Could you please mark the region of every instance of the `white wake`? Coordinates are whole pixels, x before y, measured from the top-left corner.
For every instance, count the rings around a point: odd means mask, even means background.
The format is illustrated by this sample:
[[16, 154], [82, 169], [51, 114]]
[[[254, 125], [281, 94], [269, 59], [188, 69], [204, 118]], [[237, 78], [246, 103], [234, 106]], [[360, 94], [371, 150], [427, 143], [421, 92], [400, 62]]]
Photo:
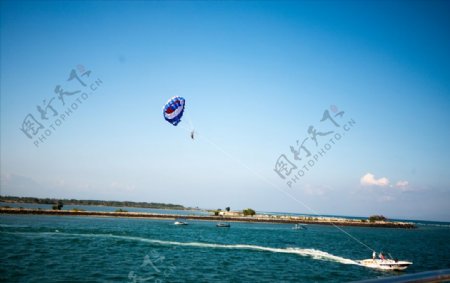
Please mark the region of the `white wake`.
[[331, 254], [317, 249], [307, 249], [291, 247], [285, 248], [274, 248], [255, 245], [237, 244], [219, 244], [213, 243], [191, 242], [186, 242], [168, 241], [144, 238], [143, 237], [125, 236], [106, 234], [87, 234], [65, 233], [57, 232], [59, 233], [47, 232], [36, 233], [16, 232], [13, 234], [33, 234], [61, 236], [80, 237], [103, 238], [111, 238], [132, 241], [137, 241], [169, 246], [179, 246], [203, 248], [224, 249], [228, 249], [247, 250], [268, 252], [277, 253], [296, 254], [301, 256], [310, 257], [317, 260], [320, 260], [336, 262], [343, 264], [361, 265], [358, 262]]

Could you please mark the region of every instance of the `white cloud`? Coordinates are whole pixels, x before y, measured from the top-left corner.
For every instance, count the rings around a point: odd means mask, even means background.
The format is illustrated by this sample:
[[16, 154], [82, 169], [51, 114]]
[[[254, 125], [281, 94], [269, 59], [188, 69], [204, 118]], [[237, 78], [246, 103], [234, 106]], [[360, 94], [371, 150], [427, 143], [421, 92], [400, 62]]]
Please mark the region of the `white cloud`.
[[361, 177], [360, 181], [361, 185], [366, 186], [376, 186], [385, 187], [389, 185], [389, 180], [385, 177], [381, 177], [383, 178], [376, 179], [374, 175], [370, 173], [368, 173]]
[[396, 183], [396, 187], [402, 189], [406, 188], [409, 184], [409, 182], [407, 181], [399, 181]]

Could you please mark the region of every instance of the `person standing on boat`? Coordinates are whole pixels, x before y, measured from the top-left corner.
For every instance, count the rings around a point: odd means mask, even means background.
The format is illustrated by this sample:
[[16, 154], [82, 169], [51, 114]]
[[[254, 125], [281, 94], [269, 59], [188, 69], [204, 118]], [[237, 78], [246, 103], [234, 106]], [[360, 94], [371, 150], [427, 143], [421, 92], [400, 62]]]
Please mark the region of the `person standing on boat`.
[[379, 256], [381, 260], [385, 260], [385, 258], [383, 252], [380, 252]]
[[375, 262], [376, 256], [376, 251], [373, 251], [372, 257]]

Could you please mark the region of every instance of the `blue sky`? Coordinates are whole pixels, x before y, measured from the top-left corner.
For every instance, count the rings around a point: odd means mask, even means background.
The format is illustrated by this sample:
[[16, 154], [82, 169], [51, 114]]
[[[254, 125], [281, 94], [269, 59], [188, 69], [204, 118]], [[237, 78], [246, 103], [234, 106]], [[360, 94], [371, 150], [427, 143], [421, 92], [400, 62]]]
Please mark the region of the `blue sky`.
[[[180, 203], [186, 206], [241, 209], [251, 207], [257, 210], [311, 213], [308, 209], [281, 192], [283, 190], [319, 213], [364, 216], [379, 214], [394, 218], [425, 219], [450, 221], [449, 133], [450, 69], [449, 4], [444, 1], [407, 1], [191, 2], [140, 2], [100, 1], [34, 2], [1, 1], [1, 195], [7, 195]], [[341, 123], [352, 119], [357, 123], [291, 188], [273, 170], [278, 157], [283, 153], [298, 167], [304, 166], [294, 159], [289, 147], [309, 136], [307, 130], [312, 124], [320, 131], [342, 130], [320, 122], [323, 113], [333, 105], [345, 112]], [[66, 81], [73, 68], [81, 75], [79, 64], [91, 72], [90, 77], [81, 77], [91, 84], [98, 78], [103, 83], [78, 105], [77, 109], [37, 147], [20, 129], [28, 113], [41, 120], [36, 107], [54, 98], [52, 103], [59, 117], [78, 96], [66, 96], [67, 103], [64, 107], [53, 91], [58, 84], [69, 90], [85, 90], [75, 81]], [[162, 106], [175, 94], [186, 98], [185, 115], [177, 128], [162, 119]], [[309, 140], [310, 151], [316, 152], [327, 142], [319, 136], [318, 148]], [[193, 127], [198, 134], [195, 141], [190, 140], [189, 131]]]

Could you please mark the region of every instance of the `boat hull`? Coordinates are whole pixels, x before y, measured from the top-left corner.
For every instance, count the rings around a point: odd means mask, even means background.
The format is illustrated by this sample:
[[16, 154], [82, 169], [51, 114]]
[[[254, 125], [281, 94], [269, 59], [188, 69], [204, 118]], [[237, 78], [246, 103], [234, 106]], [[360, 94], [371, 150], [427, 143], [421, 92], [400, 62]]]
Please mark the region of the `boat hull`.
[[412, 262], [404, 261], [397, 261], [389, 259], [381, 260], [383, 259], [365, 259], [367, 260], [362, 260], [358, 262], [363, 266], [371, 268], [379, 269], [384, 270], [395, 270], [399, 271], [404, 270], [410, 265], [412, 264]]
[[220, 223], [215, 225], [217, 226], [215, 227], [224, 228], [230, 228], [230, 224], [226, 224]]

